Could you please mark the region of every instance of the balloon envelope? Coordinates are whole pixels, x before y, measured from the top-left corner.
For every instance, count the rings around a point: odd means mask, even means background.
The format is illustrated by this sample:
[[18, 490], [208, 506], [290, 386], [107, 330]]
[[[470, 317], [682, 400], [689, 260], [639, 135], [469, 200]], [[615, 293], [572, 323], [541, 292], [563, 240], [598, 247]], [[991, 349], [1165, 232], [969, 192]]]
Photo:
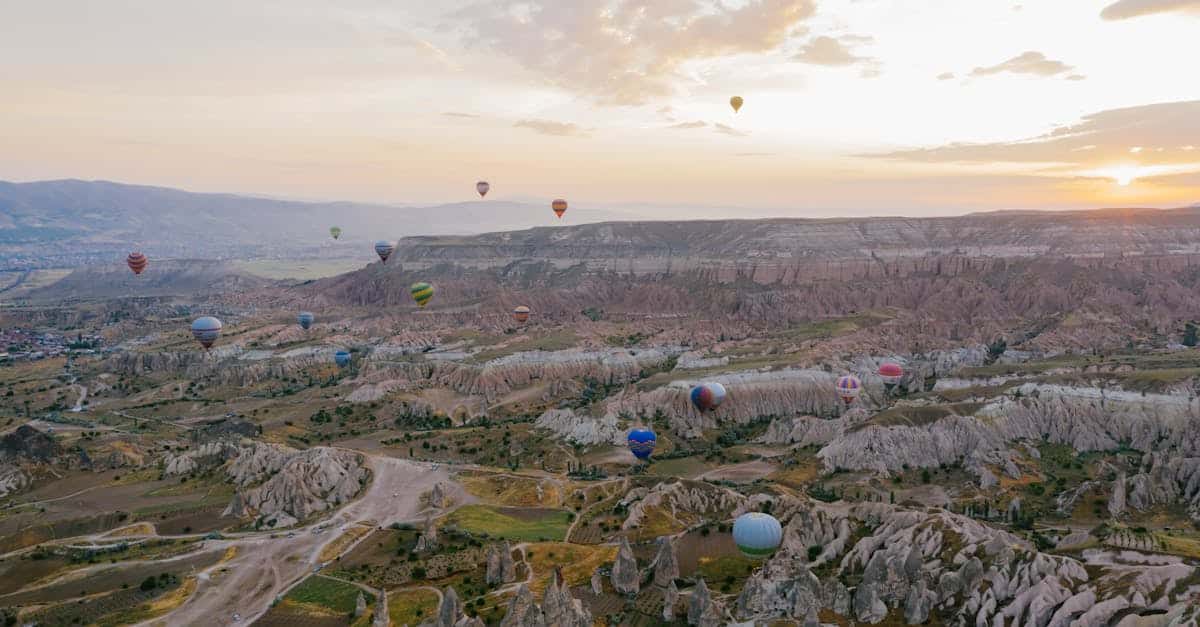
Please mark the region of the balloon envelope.
[[894, 385], [900, 382], [903, 376], [903, 370], [901, 366], [892, 362], [885, 362], [880, 365], [878, 373], [884, 382], [889, 385]]
[[862, 385], [860, 380], [855, 376], [851, 374], [840, 376], [836, 383], [836, 388], [839, 396], [848, 404], [860, 395]]
[[337, 240], [340, 236], [342, 232], [342, 228], [334, 226], [329, 229], [329, 231], [333, 239]]
[[133, 251], [127, 257], [127, 265], [135, 275], [140, 275], [148, 265], [148, 259], [142, 252]]
[[530, 308], [526, 306], [517, 306], [513, 311], [513, 315], [516, 321], [522, 323], [528, 321], [530, 314]]
[[703, 383], [693, 387], [690, 393], [690, 398], [693, 404], [701, 411], [707, 411], [715, 408], [721, 405], [726, 396], [726, 390], [722, 384], [714, 382]]
[[490, 184], [486, 181], [479, 181], [476, 185], [477, 191], [482, 198], [487, 194], [490, 189]]
[[419, 307], [423, 307], [427, 304], [434, 294], [434, 290], [433, 286], [426, 282], [417, 282], [411, 286], [410, 291], [413, 298]]
[[340, 367], [345, 367], [350, 363], [351, 359], [351, 355], [348, 351], [340, 350], [335, 353], [334, 358], [336, 364]]
[[560, 218], [563, 216], [568, 207], [567, 201], [563, 199], [555, 199], [552, 203], [552, 208], [555, 214]]
[[635, 428], [628, 433], [627, 440], [629, 448], [635, 457], [640, 460], [644, 460], [650, 457], [656, 445], [656, 436], [652, 430], [641, 428]]
[[782, 538], [782, 529], [779, 521], [769, 514], [757, 512], [749, 512], [738, 517], [735, 521], [733, 528], [733, 535], [735, 543], [743, 554], [753, 559], [760, 559], [770, 556], [780, 545]]
[[387, 260], [395, 250], [396, 246], [395, 242], [381, 240], [376, 242], [374, 246], [375, 251], [384, 264]]
[[205, 316], [195, 320], [191, 326], [191, 331], [195, 339], [206, 349], [211, 348], [219, 337], [223, 326], [220, 320], [214, 317], [209, 316]]
[[315, 319], [314, 315], [309, 312], [301, 312], [298, 316], [298, 321], [301, 327], [306, 330], [310, 328], [313, 323]]
[[744, 102], [743, 98], [739, 96], [734, 96], [730, 98], [730, 104], [733, 109], [735, 113], [739, 111], [742, 106]]

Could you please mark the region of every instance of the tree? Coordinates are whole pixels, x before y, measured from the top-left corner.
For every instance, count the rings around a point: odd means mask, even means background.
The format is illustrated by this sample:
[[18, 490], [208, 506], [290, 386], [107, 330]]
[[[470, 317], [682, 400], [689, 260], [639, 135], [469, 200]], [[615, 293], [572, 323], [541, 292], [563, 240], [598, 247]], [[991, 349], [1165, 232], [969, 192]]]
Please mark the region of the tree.
[[987, 346], [988, 353], [987, 363], [993, 363], [1007, 351], [1007, 341], [1003, 338], [998, 338]]
[[149, 591], [155, 589], [157, 586], [157, 581], [155, 577], [149, 575], [140, 585], [140, 589], [143, 591]]
[[1188, 321], [1185, 326], [1182, 343], [1186, 346], [1191, 347], [1195, 347], [1200, 341], [1200, 330], [1194, 322]]

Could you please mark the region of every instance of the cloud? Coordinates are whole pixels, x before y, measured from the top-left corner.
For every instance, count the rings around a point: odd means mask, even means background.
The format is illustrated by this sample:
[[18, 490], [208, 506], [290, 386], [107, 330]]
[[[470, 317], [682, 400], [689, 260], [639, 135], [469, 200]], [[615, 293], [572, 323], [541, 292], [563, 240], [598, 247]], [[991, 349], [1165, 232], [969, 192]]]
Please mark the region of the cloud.
[[938, 81], [950, 80], [956, 77], [953, 72], [945, 72], [940, 74], [936, 77]]
[[744, 137], [749, 135], [749, 133], [742, 131], [721, 123], [714, 123], [714, 130], [719, 133], [734, 136]]
[[996, 65], [984, 67], [977, 67], [971, 71], [970, 76], [977, 77], [993, 75], [1005, 72], [1043, 76], [1052, 76], [1071, 71], [1073, 67], [1057, 60], [1048, 59], [1043, 53], [1035, 51], [1027, 51], [1019, 55]]
[[1200, 13], [1200, 0], [1119, 0], [1104, 8], [1101, 12], [1101, 17], [1106, 20], [1121, 20], [1158, 13], [1177, 12], [1187, 12]]
[[836, 67], [852, 65], [869, 60], [869, 58], [855, 55], [846, 44], [850, 43], [847, 38], [837, 39], [827, 36], [818, 36], [807, 42], [792, 59], [811, 64]]
[[773, 156], [777, 153], [765, 152], [742, 152], [740, 153], [735, 153], [735, 157], [762, 157]]
[[1079, 81], [1086, 80], [1087, 76], [1080, 74], [1072, 74], [1065, 77], [1065, 80], [1074, 81]]
[[707, 126], [707, 122], [698, 120], [696, 121], [678, 123], [670, 126], [667, 128], [678, 129], [690, 129], [703, 128]]
[[464, 25], [463, 38], [507, 57], [552, 84], [582, 94], [604, 105], [637, 105], [671, 95], [683, 78], [682, 67], [690, 61], [736, 54], [769, 52], [784, 43], [800, 23], [815, 14], [815, 0], [745, 0], [735, 7], [703, 0], [612, 0], [602, 3], [572, 3], [559, 0], [505, 0], [497, 2], [477, 3], [453, 14]]
[[447, 117], [464, 118], [479, 118], [480, 116], [476, 114], [465, 113], [459, 112], [443, 112], [442, 115]]
[[541, 134], [555, 136], [566, 136], [583, 137], [588, 135], [588, 131], [573, 123], [569, 123], [537, 119], [532, 119], [528, 120], [520, 120], [514, 123], [514, 127], [530, 129]]
[[[968, 144], [957, 143], [934, 147], [867, 155], [863, 156], [933, 163], [1016, 163], [1039, 164], [1062, 170], [1109, 166], [1133, 161], [1155, 166], [1185, 166], [1195, 163], [1200, 170], [1200, 155], [1184, 148], [1200, 143], [1200, 100], [1155, 104], [1108, 110], [1085, 116], [1077, 124], [1060, 126], [1043, 135], [1006, 142]], [[1131, 153], [1130, 148], [1138, 146], [1162, 146], [1168, 148], [1160, 153]]]

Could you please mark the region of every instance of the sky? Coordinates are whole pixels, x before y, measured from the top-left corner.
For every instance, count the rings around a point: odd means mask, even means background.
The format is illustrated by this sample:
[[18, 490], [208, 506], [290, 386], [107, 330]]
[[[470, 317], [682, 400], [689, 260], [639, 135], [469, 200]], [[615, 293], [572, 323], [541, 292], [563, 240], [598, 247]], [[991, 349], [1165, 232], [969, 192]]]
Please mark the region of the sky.
[[[578, 206], [641, 206], [655, 218], [687, 218], [696, 206], [732, 216], [942, 215], [984, 210], [1186, 205], [1200, 202], [1200, 87], [1193, 61], [1200, 57], [1200, 0], [434, 0], [43, 0], [0, 4], [0, 97], [0, 180], [94, 179], [302, 199], [428, 204], [469, 200], [479, 178], [491, 182], [490, 199], [543, 201], [562, 196]], [[745, 101], [736, 114], [728, 102], [735, 94]]]

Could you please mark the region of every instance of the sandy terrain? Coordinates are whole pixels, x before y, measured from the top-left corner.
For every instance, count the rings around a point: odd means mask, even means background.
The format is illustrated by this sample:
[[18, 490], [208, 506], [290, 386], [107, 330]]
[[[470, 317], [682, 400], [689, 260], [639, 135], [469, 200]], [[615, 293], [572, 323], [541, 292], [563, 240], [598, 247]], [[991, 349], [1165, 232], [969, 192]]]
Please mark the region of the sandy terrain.
[[[295, 530], [293, 538], [282, 535], [272, 540], [267, 532], [222, 542], [223, 546], [236, 547], [237, 553], [232, 560], [198, 574], [199, 584], [195, 594], [177, 610], [143, 625], [223, 625], [250, 624], [268, 610], [272, 601], [318, 568], [317, 557], [326, 544], [337, 538], [337, 527], [362, 521], [372, 521], [382, 527], [398, 521], [418, 521], [421, 509], [420, 496], [431, 489], [436, 482], [448, 479], [445, 471], [435, 471], [428, 465], [385, 457], [368, 457], [374, 478], [364, 496], [346, 506], [334, 516], [316, 525]], [[313, 533], [319, 526], [328, 529], [320, 533]], [[234, 614], [240, 615], [240, 621], [234, 621]]]

